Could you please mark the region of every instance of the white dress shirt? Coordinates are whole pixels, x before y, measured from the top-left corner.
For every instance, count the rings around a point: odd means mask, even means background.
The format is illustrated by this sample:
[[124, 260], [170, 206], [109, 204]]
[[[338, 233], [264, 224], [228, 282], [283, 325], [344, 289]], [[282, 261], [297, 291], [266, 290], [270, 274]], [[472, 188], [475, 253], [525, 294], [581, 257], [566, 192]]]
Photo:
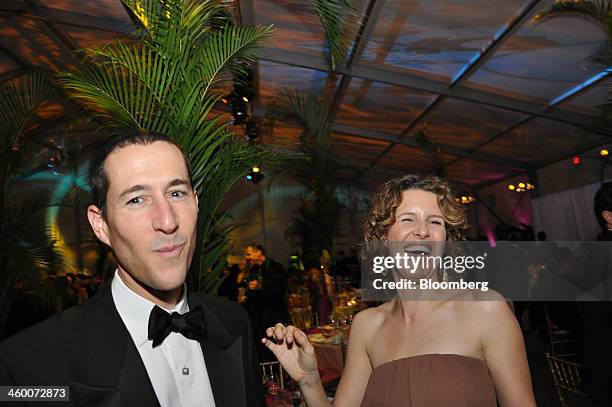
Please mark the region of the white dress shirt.
[[[184, 407], [215, 407], [212, 390], [202, 351], [199, 342], [188, 339], [179, 333], [171, 332], [157, 348], [152, 347], [153, 340], [148, 340], [148, 323], [150, 314], [155, 304], [132, 291], [122, 280], [116, 270], [111, 286], [112, 294], [115, 305], [140, 355], [161, 407], [179, 406]], [[189, 308], [186, 298], [186, 287], [184, 287], [182, 297], [174, 309], [166, 310], [170, 313], [175, 312], [182, 314], [188, 312]]]

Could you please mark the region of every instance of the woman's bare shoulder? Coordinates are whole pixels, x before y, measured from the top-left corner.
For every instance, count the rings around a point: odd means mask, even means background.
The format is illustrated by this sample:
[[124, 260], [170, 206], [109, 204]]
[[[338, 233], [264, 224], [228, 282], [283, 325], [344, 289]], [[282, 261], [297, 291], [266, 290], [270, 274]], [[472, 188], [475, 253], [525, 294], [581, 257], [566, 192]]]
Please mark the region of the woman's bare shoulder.
[[477, 290], [464, 290], [459, 294], [451, 299], [455, 301], [480, 302], [506, 302], [505, 298], [499, 293], [497, 291], [490, 289], [485, 290], [487, 291]]
[[477, 291], [473, 291], [467, 294], [458, 302], [464, 316], [469, 316], [470, 319], [485, 329], [492, 329], [506, 319], [514, 317], [510, 304], [501, 294], [493, 290], [489, 290], [485, 292]]
[[367, 337], [369, 333], [375, 332], [384, 322], [390, 310], [389, 302], [378, 306], [365, 309], [356, 314], [352, 321], [351, 330], [351, 335], [356, 332], [362, 336]]

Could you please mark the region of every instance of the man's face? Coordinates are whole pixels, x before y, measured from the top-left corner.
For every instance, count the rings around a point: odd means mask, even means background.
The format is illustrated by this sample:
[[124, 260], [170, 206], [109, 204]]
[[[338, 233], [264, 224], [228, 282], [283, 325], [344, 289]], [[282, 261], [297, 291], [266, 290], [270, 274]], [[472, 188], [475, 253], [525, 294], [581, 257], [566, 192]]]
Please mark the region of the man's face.
[[245, 251], [245, 260], [250, 264], [259, 266], [263, 264], [265, 260], [265, 257], [261, 251], [256, 248], [251, 247], [247, 247]]
[[109, 182], [109, 187], [106, 199], [107, 210], [105, 220], [88, 212], [90, 222], [99, 239], [111, 246], [117, 258], [120, 268], [141, 286], [164, 292], [174, 290], [183, 284], [192, 259], [196, 243], [196, 229], [198, 208], [197, 197], [190, 185], [188, 172], [182, 155], [178, 148], [170, 143], [158, 141], [148, 145], [129, 145], [111, 153], [106, 160], [104, 166]]

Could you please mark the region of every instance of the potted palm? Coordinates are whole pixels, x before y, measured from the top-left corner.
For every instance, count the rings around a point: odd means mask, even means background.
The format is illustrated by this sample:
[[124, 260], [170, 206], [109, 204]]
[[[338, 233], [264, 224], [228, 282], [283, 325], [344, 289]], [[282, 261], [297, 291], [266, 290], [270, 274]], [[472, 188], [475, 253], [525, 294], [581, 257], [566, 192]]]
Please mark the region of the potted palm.
[[0, 254], [0, 340], [6, 336], [5, 325], [8, 315], [17, 296], [26, 292], [34, 294], [30, 298], [45, 303], [49, 309], [54, 308], [55, 293], [52, 285], [46, 283], [45, 277], [64, 269], [68, 263], [62, 252], [62, 247], [54, 240], [52, 231], [53, 225], [46, 212], [47, 204], [46, 197], [39, 196], [27, 200], [17, 207], [9, 207], [7, 196], [9, 180], [15, 166], [26, 159], [20, 150], [20, 145], [27, 136], [32, 118], [43, 103], [59, 94], [52, 77], [47, 71], [33, 70], [2, 84], [0, 88], [0, 162], [0, 245], [1, 249]]
[[301, 197], [301, 204], [297, 210], [291, 226], [286, 231], [287, 236], [298, 238], [303, 253], [309, 252], [320, 253], [324, 250], [332, 252], [334, 240], [340, 236], [340, 216], [343, 206], [339, 198], [338, 189], [339, 175], [341, 171], [353, 170], [355, 167], [335, 154], [333, 150], [334, 143], [331, 132], [331, 125], [327, 106], [318, 100], [317, 95], [308, 92], [286, 89], [278, 94], [267, 108], [266, 116], [270, 121], [272, 129], [276, 120], [285, 120], [297, 123], [304, 127], [295, 151], [284, 150], [282, 168], [284, 172], [303, 185], [308, 193]]

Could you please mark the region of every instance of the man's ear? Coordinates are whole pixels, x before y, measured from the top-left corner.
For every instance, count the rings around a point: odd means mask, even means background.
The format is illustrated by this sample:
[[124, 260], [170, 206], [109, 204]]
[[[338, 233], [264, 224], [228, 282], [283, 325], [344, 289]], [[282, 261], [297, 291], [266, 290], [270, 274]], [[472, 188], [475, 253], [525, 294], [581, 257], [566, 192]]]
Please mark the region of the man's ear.
[[93, 205], [89, 205], [87, 209], [87, 215], [90, 225], [96, 236], [99, 240], [111, 247], [108, 230], [108, 226], [103, 216], [102, 217], [102, 212], [97, 206]]
[[612, 225], [612, 211], [603, 211], [602, 214], [602, 216], [607, 223], [609, 228], [610, 225]]

